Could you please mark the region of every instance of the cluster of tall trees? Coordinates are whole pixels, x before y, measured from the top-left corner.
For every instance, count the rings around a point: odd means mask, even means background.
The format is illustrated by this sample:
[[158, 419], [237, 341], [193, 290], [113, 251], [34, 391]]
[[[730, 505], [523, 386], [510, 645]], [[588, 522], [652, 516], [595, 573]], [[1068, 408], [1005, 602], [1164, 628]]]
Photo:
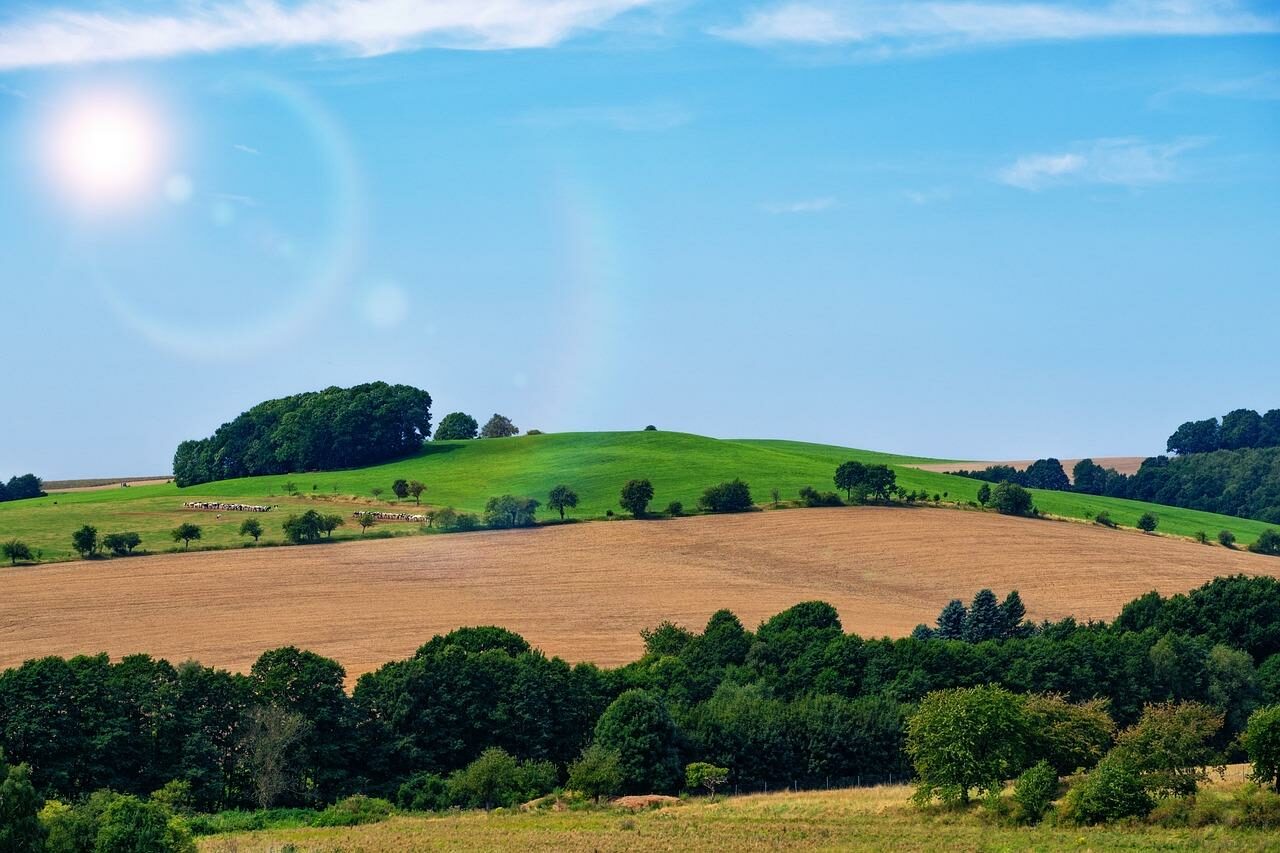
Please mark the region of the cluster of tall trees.
[[475, 418], [463, 412], [453, 412], [443, 417], [434, 436], [436, 440], [463, 440], [479, 438], [500, 438], [518, 435], [519, 430], [508, 416], [496, 413], [481, 427]]
[[991, 683], [1018, 694], [1054, 694], [1073, 704], [1105, 699], [1105, 714], [1120, 728], [1136, 724], [1150, 702], [1199, 702], [1224, 719], [1215, 746], [1230, 749], [1256, 707], [1280, 701], [1280, 580], [1233, 576], [1168, 599], [1153, 593], [1133, 601], [1113, 624], [1062, 622], [1031, 626], [1018, 613], [1021, 602], [981, 592], [962, 619], [940, 618], [938, 632], [904, 639], [870, 639], [847, 633], [833, 607], [818, 601], [799, 604], [749, 630], [730, 611], [719, 611], [700, 632], [665, 623], [644, 633], [645, 655], [615, 670], [548, 658], [517, 635], [497, 627], [465, 628], [432, 639], [411, 656], [361, 676], [351, 694], [344, 691], [345, 674], [338, 662], [292, 647], [266, 652], [245, 675], [136, 655], [112, 663], [106, 655], [33, 660], [0, 674], [0, 747], [11, 763], [30, 765], [32, 782], [43, 795], [75, 800], [103, 788], [144, 795], [175, 779], [187, 782], [197, 808], [329, 803], [356, 792], [392, 798], [415, 777], [425, 791], [498, 747], [517, 762], [549, 762], [562, 783], [576, 765], [581, 778], [615, 779], [604, 793], [679, 789], [689, 762], [729, 768], [729, 783], [743, 789], [846, 784], [909, 774], [906, 721], [928, 693]]
[[174, 456], [174, 479], [180, 487], [233, 477], [315, 470], [329, 470], [375, 464], [418, 451], [431, 431], [430, 394], [410, 386], [377, 382], [346, 388], [333, 387], [260, 403], [217, 429], [210, 438], [181, 442]]
[[1224, 450], [1280, 447], [1280, 409], [1272, 409], [1261, 415], [1253, 409], [1235, 409], [1221, 418], [1185, 422], [1168, 438], [1166, 451], [1180, 456]]
[[45, 496], [42, 479], [33, 474], [29, 474], [11, 477], [6, 483], [0, 479], [0, 502], [14, 500], [19, 500]]
[[1280, 523], [1280, 446], [1254, 449], [1216, 450], [1170, 457], [1162, 455], [1146, 459], [1135, 474], [1126, 475], [1100, 465], [1090, 459], [1082, 459], [1073, 467], [1073, 477], [1069, 480], [1058, 459], [1039, 459], [1024, 471], [1005, 465], [990, 466], [980, 471], [957, 471], [960, 475], [995, 483], [1008, 482], [1028, 488], [1052, 489], [1144, 501]]

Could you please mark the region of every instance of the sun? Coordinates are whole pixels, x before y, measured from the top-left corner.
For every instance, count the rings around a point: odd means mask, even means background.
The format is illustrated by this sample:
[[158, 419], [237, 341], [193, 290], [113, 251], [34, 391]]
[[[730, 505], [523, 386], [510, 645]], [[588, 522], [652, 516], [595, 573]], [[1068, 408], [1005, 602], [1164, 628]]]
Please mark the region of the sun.
[[44, 145], [54, 177], [64, 190], [80, 201], [95, 204], [116, 204], [135, 199], [156, 185], [163, 152], [163, 134], [154, 110], [138, 97], [115, 92], [90, 92], [73, 97], [56, 112], [50, 124]]

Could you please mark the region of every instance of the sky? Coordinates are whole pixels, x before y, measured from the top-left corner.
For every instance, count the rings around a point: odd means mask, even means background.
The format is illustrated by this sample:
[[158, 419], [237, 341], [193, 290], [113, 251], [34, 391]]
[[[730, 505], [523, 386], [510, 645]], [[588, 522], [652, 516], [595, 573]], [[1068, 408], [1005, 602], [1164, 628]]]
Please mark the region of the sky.
[[9, 1], [0, 5], [0, 477], [32, 471], [48, 479], [167, 473], [178, 441], [205, 435], [258, 401], [306, 390], [385, 379], [428, 389], [436, 412], [507, 413], [520, 428], [548, 431], [661, 428], [725, 437], [782, 437], [960, 460], [1155, 454], [1181, 421], [1280, 403], [1280, 3], [1243, 0], [906, 0], [706, 0], [149, 0], [133, 3]]

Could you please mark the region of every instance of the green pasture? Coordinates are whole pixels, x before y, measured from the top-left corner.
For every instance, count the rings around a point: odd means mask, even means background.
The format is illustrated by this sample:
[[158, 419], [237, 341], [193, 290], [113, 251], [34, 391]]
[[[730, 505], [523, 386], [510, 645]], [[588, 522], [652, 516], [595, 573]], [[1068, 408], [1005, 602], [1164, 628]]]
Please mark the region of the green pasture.
[[[248, 513], [185, 512], [180, 505], [189, 499], [281, 505], [278, 511], [254, 515], [265, 527], [264, 544], [283, 540], [280, 525], [289, 512], [312, 508], [349, 516], [355, 508], [417, 510], [412, 500], [397, 501], [390, 491], [396, 478], [424, 481], [423, 506], [451, 506], [461, 511], [481, 512], [488, 497], [507, 493], [545, 499], [550, 488], [563, 482], [579, 493], [580, 505], [570, 516], [582, 519], [599, 518], [618, 507], [619, 488], [630, 478], [648, 478], [655, 486], [654, 511], [678, 500], [691, 512], [705, 487], [738, 476], [750, 484], [755, 502], [768, 505], [772, 488], [780, 490], [783, 501], [792, 500], [803, 485], [833, 491], [832, 476], [838, 463], [851, 459], [893, 465], [904, 488], [945, 495], [944, 502], [974, 501], [981, 482], [948, 474], [921, 471], [909, 465], [944, 461], [799, 442], [772, 440], [722, 440], [670, 431], [562, 433], [499, 439], [431, 443], [413, 457], [364, 469], [265, 476], [222, 481], [181, 489], [171, 484], [52, 494], [45, 498], [0, 504], [0, 541], [19, 537], [48, 560], [71, 559], [70, 533], [85, 523], [104, 533], [134, 530], [142, 535], [144, 551], [174, 550], [168, 531], [185, 520], [202, 525], [204, 538], [190, 547], [239, 547], [244, 541], [236, 532]], [[1230, 529], [1245, 546], [1268, 526], [1260, 522], [1133, 501], [1049, 491], [1035, 492], [1036, 506], [1050, 515], [1086, 519], [1106, 509], [1120, 525], [1132, 526], [1143, 512], [1150, 510], [1160, 516], [1160, 533], [1190, 536]], [[417, 533], [417, 524], [390, 523], [377, 526], [369, 535]], [[335, 532], [335, 538], [356, 538], [360, 530], [350, 525]], [[545, 507], [538, 514], [547, 521], [557, 516]], [[293, 496], [284, 489], [290, 481], [298, 490]], [[372, 489], [386, 490], [376, 501]]]

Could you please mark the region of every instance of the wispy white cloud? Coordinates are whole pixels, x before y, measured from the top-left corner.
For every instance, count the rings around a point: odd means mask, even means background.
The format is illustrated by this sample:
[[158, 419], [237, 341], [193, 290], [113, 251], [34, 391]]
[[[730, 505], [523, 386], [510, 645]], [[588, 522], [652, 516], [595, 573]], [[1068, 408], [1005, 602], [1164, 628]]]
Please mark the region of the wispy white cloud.
[[1236, 78], [1191, 82], [1179, 85], [1158, 93], [1153, 99], [1157, 103], [1162, 103], [1181, 95], [1195, 95], [1230, 98], [1245, 100], [1280, 100], [1280, 69], [1249, 76]]
[[1256, 11], [1241, 0], [1114, 0], [1110, 3], [1062, 2], [999, 2], [992, 0], [908, 0], [904, 2], [855, 2], [851, 0], [785, 0], [777, 4], [753, 10], [738, 24], [712, 31], [723, 38], [754, 45], [798, 45], [858, 47], [874, 55], [927, 52], [976, 46], [1035, 41], [1064, 41], [1128, 37], [1184, 36], [1215, 36], [1280, 32], [1280, 16], [1273, 5], [1266, 11]]
[[997, 180], [1010, 186], [1032, 191], [1071, 183], [1111, 184], [1132, 187], [1170, 182], [1180, 177], [1179, 158], [1183, 153], [1206, 144], [1206, 139], [1190, 138], [1162, 144], [1149, 143], [1138, 139], [1104, 139], [1081, 144], [1060, 152], [1031, 154], [1020, 157], [998, 172]]
[[913, 204], [922, 206], [945, 201], [951, 198], [951, 190], [945, 187], [935, 187], [926, 189], [911, 189], [904, 191], [904, 197]]
[[676, 103], [661, 102], [645, 104], [616, 106], [596, 106], [541, 109], [525, 113], [517, 120], [522, 124], [538, 127], [556, 128], [583, 125], [601, 126], [628, 132], [657, 132], [669, 130], [686, 125], [694, 119], [692, 111]]
[[215, 0], [175, 3], [169, 12], [133, 13], [112, 6], [93, 11], [47, 8], [0, 25], [0, 70], [77, 63], [150, 59], [251, 48], [330, 47], [362, 57], [427, 47], [481, 50], [550, 47], [585, 29], [596, 27], [627, 11], [647, 5], [654, 0], [356, 0], [305, 0], [289, 4], [273, 0]]
[[837, 200], [831, 197], [819, 197], [788, 202], [778, 203], [770, 203], [761, 205], [761, 209], [768, 213], [779, 214], [807, 214], [820, 213], [834, 209], [839, 206]]
[[261, 153], [258, 149], [244, 144], [236, 143], [232, 147], [236, 150], [253, 155], [260, 155]]

